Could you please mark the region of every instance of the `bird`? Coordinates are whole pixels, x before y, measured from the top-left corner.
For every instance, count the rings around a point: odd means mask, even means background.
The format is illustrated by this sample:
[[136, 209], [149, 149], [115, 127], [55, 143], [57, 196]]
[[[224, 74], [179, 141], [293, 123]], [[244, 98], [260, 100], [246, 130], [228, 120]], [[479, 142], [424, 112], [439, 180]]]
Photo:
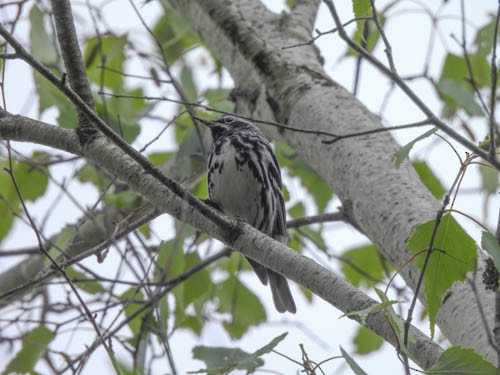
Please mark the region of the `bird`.
[[[210, 129], [213, 141], [208, 158], [208, 168], [207, 179], [209, 198], [210, 202], [227, 215], [237, 217], [244, 220], [257, 229], [283, 243], [287, 243], [286, 214], [282, 188], [281, 171], [270, 142], [254, 124], [238, 117], [225, 115], [210, 121], [197, 118]], [[265, 285], [269, 282], [274, 304], [278, 312], [282, 313], [287, 312], [296, 313], [296, 306], [286, 278], [251, 259], [247, 259], [261, 282]]]

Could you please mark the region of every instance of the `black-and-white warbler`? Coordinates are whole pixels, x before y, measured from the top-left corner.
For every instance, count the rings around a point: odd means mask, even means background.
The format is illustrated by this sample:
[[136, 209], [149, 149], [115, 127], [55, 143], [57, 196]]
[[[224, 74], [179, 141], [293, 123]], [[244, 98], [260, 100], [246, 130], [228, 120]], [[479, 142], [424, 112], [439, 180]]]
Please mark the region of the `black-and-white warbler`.
[[[232, 116], [224, 116], [211, 121], [202, 121], [211, 131], [213, 142], [208, 161], [208, 188], [210, 199], [215, 204], [226, 214], [241, 218], [262, 232], [284, 243], [287, 239], [286, 224], [286, 214], [282, 190], [282, 185], [279, 165], [269, 142], [258, 128], [249, 122]], [[248, 258], [248, 260], [261, 281], [265, 286], [269, 280], [275, 306], [279, 312], [296, 312], [296, 307], [286, 279], [281, 275]]]

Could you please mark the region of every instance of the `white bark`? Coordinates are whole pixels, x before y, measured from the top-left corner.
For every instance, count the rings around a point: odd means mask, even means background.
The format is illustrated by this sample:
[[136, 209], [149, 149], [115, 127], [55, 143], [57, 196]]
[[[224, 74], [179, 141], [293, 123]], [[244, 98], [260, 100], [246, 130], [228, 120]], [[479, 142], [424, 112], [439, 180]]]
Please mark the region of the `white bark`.
[[[353, 96], [326, 76], [314, 47], [306, 46], [283, 50], [282, 47], [303, 43], [305, 27], [299, 27], [287, 21], [289, 16], [279, 16], [268, 11], [259, 1], [245, 0], [224, 1], [220, 0], [178, 0], [173, 2], [197, 30], [230, 72], [238, 87], [258, 86], [263, 94], [258, 100], [247, 99], [246, 107], [257, 119], [272, 120], [274, 116], [279, 121], [293, 127], [342, 134], [348, 134], [382, 127], [381, 121]], [[435, 218], [439, 203], [422, 183], [408, 161], [397, 171], [390, 157], [399, 147], [389, 132], [343, 140], [330, 145], [321, 144], [322, 137], [287, 131], [273, 131], [273, 135], [291, 145], [329, 184], [348, 210], [350, 217], [378, 247], [386, 257], [396, 268], [409, 258], [406, 242], [416, 225]], [[454, 287], [444, 303], [438, 319], [439, 328], [452, 343], [472, 348], [492, 362], [496, 361], [496, 355], [488, 343], [484, 325], [480, 317], [475, 296], [469, 285], [459, 284]], [[478, 273], [469, 276], [476, 285], [489, 325], [493, 326], [493, 297], [485, 292], [481, 282], [482, 256], [480, 256]], [[411, 267], [404, 267], [402, 274], [409, 286], [415, 288], [418, 273]], [[311, 7], [316, 6], [317, 1], [311, 1]]]

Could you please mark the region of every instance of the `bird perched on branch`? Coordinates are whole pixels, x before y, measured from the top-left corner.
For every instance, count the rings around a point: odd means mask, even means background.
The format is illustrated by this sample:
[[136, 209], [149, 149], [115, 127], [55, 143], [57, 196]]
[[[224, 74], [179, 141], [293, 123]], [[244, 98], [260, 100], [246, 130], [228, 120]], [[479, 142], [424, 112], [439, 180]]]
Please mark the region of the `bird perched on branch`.
[[[208, 126], [212, 134], [213, 142], [208, 161], [208, 189], [210, 200], [225, 214], [241, 218], [262, 232], [284, 243], [287, 241], [286, 218], [279, 165], [269, 142], [258, 128], [248, 121], [232, 116], [223, 116], [211, 121], [199, 119], [203, 123]], [[269, 281], [276, 309], [282, 313], [288, 311], [292, 313], [296, 313], [296, 307], [286, 279], [281, 275], [263, 266], [257, 262], [247, 258], [252, 267], [262, 283], [266, 285]]]

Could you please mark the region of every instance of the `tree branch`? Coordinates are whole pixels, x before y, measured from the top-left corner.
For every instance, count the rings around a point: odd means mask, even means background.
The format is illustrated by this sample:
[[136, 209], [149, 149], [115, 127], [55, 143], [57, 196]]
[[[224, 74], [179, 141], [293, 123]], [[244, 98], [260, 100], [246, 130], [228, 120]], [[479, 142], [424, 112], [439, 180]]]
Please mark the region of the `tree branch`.
[[[92, 94], [88, 80], [79, 45], [69, 0], [52, 0], [52, 9], [54, 16], [60, 49], [64, 62], [69, 81], [71, 87], [92, 110], [95, 110]], [[80, 129], [88, 136], [94, 134], [95, 130], [90, 123], [86, 116], [77, 107]]]
[[0, 108], [0, 139], [25, 142], [30, 142], [46, 146], [71, 153], [77, 155], [83, 155], [83, 151], [79, 144], [78, 139], [74, 131], [51, 125], [26, 117], [11, 114]]

